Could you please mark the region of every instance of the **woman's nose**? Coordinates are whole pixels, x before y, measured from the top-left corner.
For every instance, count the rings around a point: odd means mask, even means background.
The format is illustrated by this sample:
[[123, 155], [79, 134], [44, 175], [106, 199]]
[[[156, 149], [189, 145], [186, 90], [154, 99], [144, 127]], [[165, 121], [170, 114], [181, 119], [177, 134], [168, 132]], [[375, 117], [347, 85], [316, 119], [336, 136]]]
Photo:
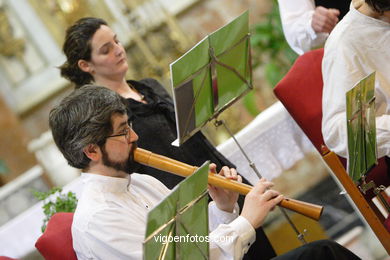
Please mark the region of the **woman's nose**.
[[115, 55], [118, 56], [122, 55], [123, 52], [124, 54], [124, 50], [121, 44], [120, 43], [116, 43], [115, 48]]

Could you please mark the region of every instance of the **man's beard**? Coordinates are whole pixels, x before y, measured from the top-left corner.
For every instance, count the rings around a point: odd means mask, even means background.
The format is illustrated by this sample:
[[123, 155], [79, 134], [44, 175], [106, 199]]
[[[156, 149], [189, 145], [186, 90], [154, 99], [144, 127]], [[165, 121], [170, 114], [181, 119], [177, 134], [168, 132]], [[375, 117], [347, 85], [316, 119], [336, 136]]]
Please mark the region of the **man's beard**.
[[137, 147], [137, 143], [133, 141], [131, 149], [129, 153], [128, 159], [120, 162], [116, 162], [110, 159], [105, 149], [104, 144], [101, 148], [102, 152], [102, 160], [104, 165], [119, 171], [122, 171], [129, 174], [136, 172], [140, 167], [140, 164], [134, 161], [134, 152]]

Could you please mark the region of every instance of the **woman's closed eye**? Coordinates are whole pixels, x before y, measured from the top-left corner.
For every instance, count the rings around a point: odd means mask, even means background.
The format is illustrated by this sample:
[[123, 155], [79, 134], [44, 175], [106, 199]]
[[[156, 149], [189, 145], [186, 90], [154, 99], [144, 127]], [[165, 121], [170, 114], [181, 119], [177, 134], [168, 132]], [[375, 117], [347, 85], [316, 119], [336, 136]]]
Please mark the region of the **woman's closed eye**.
[[109, 48], [107, 45], [103, 47], [100, 51], [101, 54], [105, 54], [104, 55], [109, 53]]

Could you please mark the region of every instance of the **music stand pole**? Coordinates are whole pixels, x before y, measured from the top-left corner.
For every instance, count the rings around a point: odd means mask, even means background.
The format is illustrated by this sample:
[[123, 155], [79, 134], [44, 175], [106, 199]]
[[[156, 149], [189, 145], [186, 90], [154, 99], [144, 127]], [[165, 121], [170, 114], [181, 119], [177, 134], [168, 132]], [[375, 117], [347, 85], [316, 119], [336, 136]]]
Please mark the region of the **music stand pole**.
[[[261, 174], [260, 173], [256, 167], [255, 163], [251, 161], [249, 157], [240, 144], [230, 129], [226, 124], [224, 120], [219, 120], [215, 119], [215, 123], [214, 123], [216, 127], [222, 125], [228, 133], [232, 138], [239, 148], [239, 149], [246, 159], [248, 161], [249, 165], [260, 179], [262, 178]], [[303, 244], [307, 244], [307, 243], [304, 237], [304, 233], [301, 233], [288, 215], [285, 209], [278, 206], [278, 207], [281, 211], [283, 215], [286, 219], [296, 234], [299, 241]], [[306, 232], [306, 230], [303, 231]]]

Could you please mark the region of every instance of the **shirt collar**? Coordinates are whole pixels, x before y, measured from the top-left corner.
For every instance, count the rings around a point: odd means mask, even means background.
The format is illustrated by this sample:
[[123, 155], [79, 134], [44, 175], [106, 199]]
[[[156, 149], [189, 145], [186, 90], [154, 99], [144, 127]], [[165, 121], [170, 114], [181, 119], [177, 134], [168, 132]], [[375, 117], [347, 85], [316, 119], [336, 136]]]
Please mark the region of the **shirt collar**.
[[129, 190], [130, 184], [131, 176], [129, 175], [125, 178], [106, 176], [94, 173], [82, 173], [81, 175], [83, 183], [86, 184], [90, 184], [94, 185], [94, 187], [99, 189], [103, 192], [125, 192]]
[[350, 12], [356, 17], [359, 17], [356, 19], [360, 19], [361, 22], [370, 23], [376, 25], [385, 26], [385, 28], [388, 28], [389, 24], [388, 22], [378, 19], [368, 16], [360, 12], [351, 4]]

